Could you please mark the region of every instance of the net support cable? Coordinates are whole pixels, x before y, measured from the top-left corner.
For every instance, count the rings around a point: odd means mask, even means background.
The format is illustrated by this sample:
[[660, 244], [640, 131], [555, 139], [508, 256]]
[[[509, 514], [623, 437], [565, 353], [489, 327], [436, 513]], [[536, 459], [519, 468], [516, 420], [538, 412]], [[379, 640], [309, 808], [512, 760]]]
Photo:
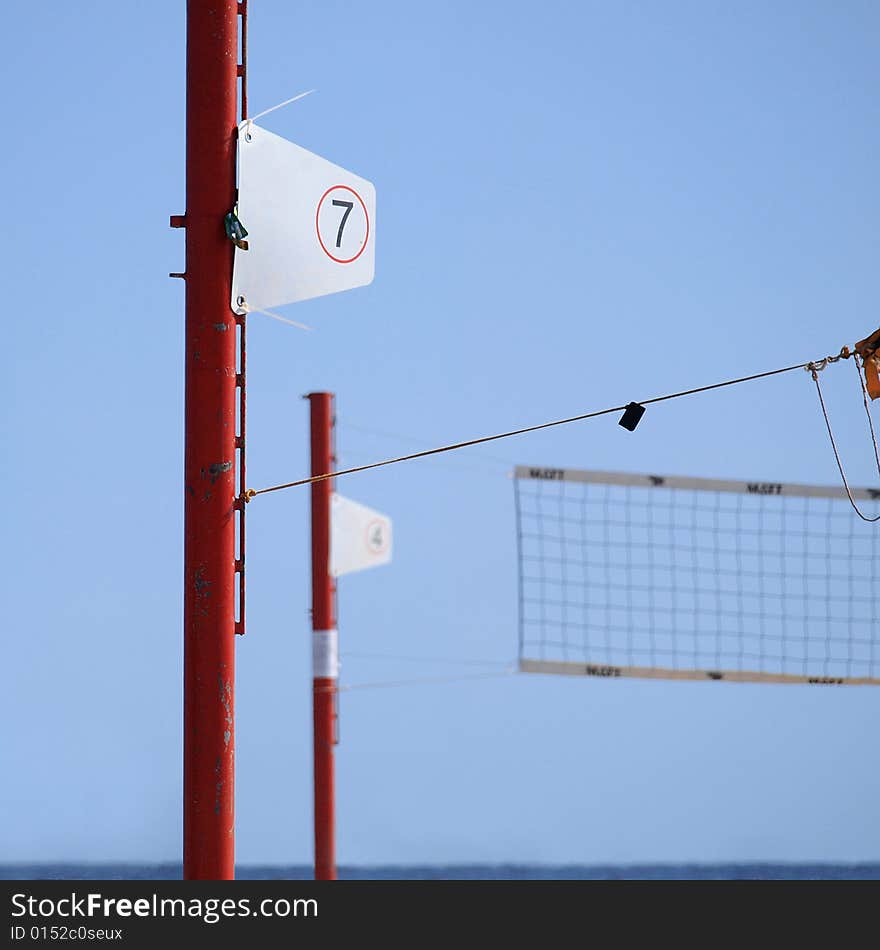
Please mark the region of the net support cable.
[[[640, 402], [605, 408], [561, 419], [437, 447], [397, 457], [257, 489], [242, 490], [242, 503], [248, 503], [256, 496], [307, 485], [330, 478], [337, 478], [407, 461], [423, 458], [545, 429], [614, 413], [630, 411], [634, 407], [640, 409], [647, 405], [770, 377], [802, 369], [809, 371], [815, 380], [832, 447], [845, 488], [847, 483], [827, 414], [818, 379], [818, 373], [839, 360], [856, 357], [856, 366], [861, 382], [862, 374], [857, 359], [877, 361], [879, 357], [877, 348], [869, 349], [865, 345], [867, 341], [863, 341], [852, 350], [845, 345], [837, 355], [825, 357], [821, 360], [802, 363], [651, 398]], [[862, 382], [866, 408], [879, 469], [880, 456], [867, 401], [867, 393]], [[866, 518], [850, 496], [852, 506], [863, 520], [879, 520]], [[875, 336], [880, 337], [879, 332], [868, 339], [873, 342]], [[634, 430], [635, 425], [626, 426]]]

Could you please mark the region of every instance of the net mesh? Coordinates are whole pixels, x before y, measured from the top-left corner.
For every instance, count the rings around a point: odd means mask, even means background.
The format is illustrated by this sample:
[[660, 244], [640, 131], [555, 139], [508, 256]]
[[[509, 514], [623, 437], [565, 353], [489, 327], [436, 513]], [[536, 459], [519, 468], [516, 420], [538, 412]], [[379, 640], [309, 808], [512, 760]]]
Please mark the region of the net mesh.
[[[646, 485], [601, 483], [601, 473], [577, 473], [595, 479], [587, 482], [558, 477], [521, 477], [519, 468], [515, 480], [519, 560], [520, 618], [520, 665], [523, 670], [573, 673], [809, 682], [872, 681], [880, 677], [880, 652], [876, 613], [880, 598], [880, 529], [859, 521], [841, 496], [813, 497], [776, 493], [782, 486], [743, 485], [741, 490], [712, 490], [708, 481], [700, 488], [669, 487], [670, 479], [642, 477]], [[878, 503], [872, 492], [867, 503], [868, 513], [877, 513]]]

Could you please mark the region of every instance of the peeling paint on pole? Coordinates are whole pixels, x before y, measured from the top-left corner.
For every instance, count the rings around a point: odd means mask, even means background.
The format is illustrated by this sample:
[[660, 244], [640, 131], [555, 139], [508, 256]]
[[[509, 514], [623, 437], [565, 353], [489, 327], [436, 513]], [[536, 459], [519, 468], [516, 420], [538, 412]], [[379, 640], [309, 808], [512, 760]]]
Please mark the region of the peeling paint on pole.
[[229, 307], [233, 246], [226, 240], [222, 221], [235, 202], [235, 142], [238, 52], [238, 0], [187, 0], [187, 82], [186, 215], [172, 218], [172, 225], [186, 228], [186, 331], [184, 631], [184, 875], [186, 879], [231, 879], [234, 875], [234, 586], [235, 574], [234, 493], [236, 372], [235, 333], [224, 332], [234, 319]]

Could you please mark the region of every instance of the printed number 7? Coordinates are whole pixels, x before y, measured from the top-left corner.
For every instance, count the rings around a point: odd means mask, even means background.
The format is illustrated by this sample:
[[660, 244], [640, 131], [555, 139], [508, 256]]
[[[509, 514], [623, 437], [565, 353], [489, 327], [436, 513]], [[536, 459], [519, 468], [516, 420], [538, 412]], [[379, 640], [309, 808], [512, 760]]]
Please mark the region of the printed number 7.
[[353, 207], [353, 202], [338, 200], [334, 199], [331, 205], [338, 207], [343, 207], [346, 209], [342, 217], [338, 230], [336, 242], [336, 247], [340, 248], [344, 228]]

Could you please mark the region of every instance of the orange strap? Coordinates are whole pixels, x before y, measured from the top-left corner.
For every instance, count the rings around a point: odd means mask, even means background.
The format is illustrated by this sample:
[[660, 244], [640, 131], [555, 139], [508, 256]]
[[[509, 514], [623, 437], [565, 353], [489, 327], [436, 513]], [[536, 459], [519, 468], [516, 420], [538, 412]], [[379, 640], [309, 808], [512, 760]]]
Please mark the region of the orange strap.
[[867, 392], [872, 400], [880, 398], [880, 328], [868, 337], [855, 345], [855, 349], [862, 359], [864, 368]]

